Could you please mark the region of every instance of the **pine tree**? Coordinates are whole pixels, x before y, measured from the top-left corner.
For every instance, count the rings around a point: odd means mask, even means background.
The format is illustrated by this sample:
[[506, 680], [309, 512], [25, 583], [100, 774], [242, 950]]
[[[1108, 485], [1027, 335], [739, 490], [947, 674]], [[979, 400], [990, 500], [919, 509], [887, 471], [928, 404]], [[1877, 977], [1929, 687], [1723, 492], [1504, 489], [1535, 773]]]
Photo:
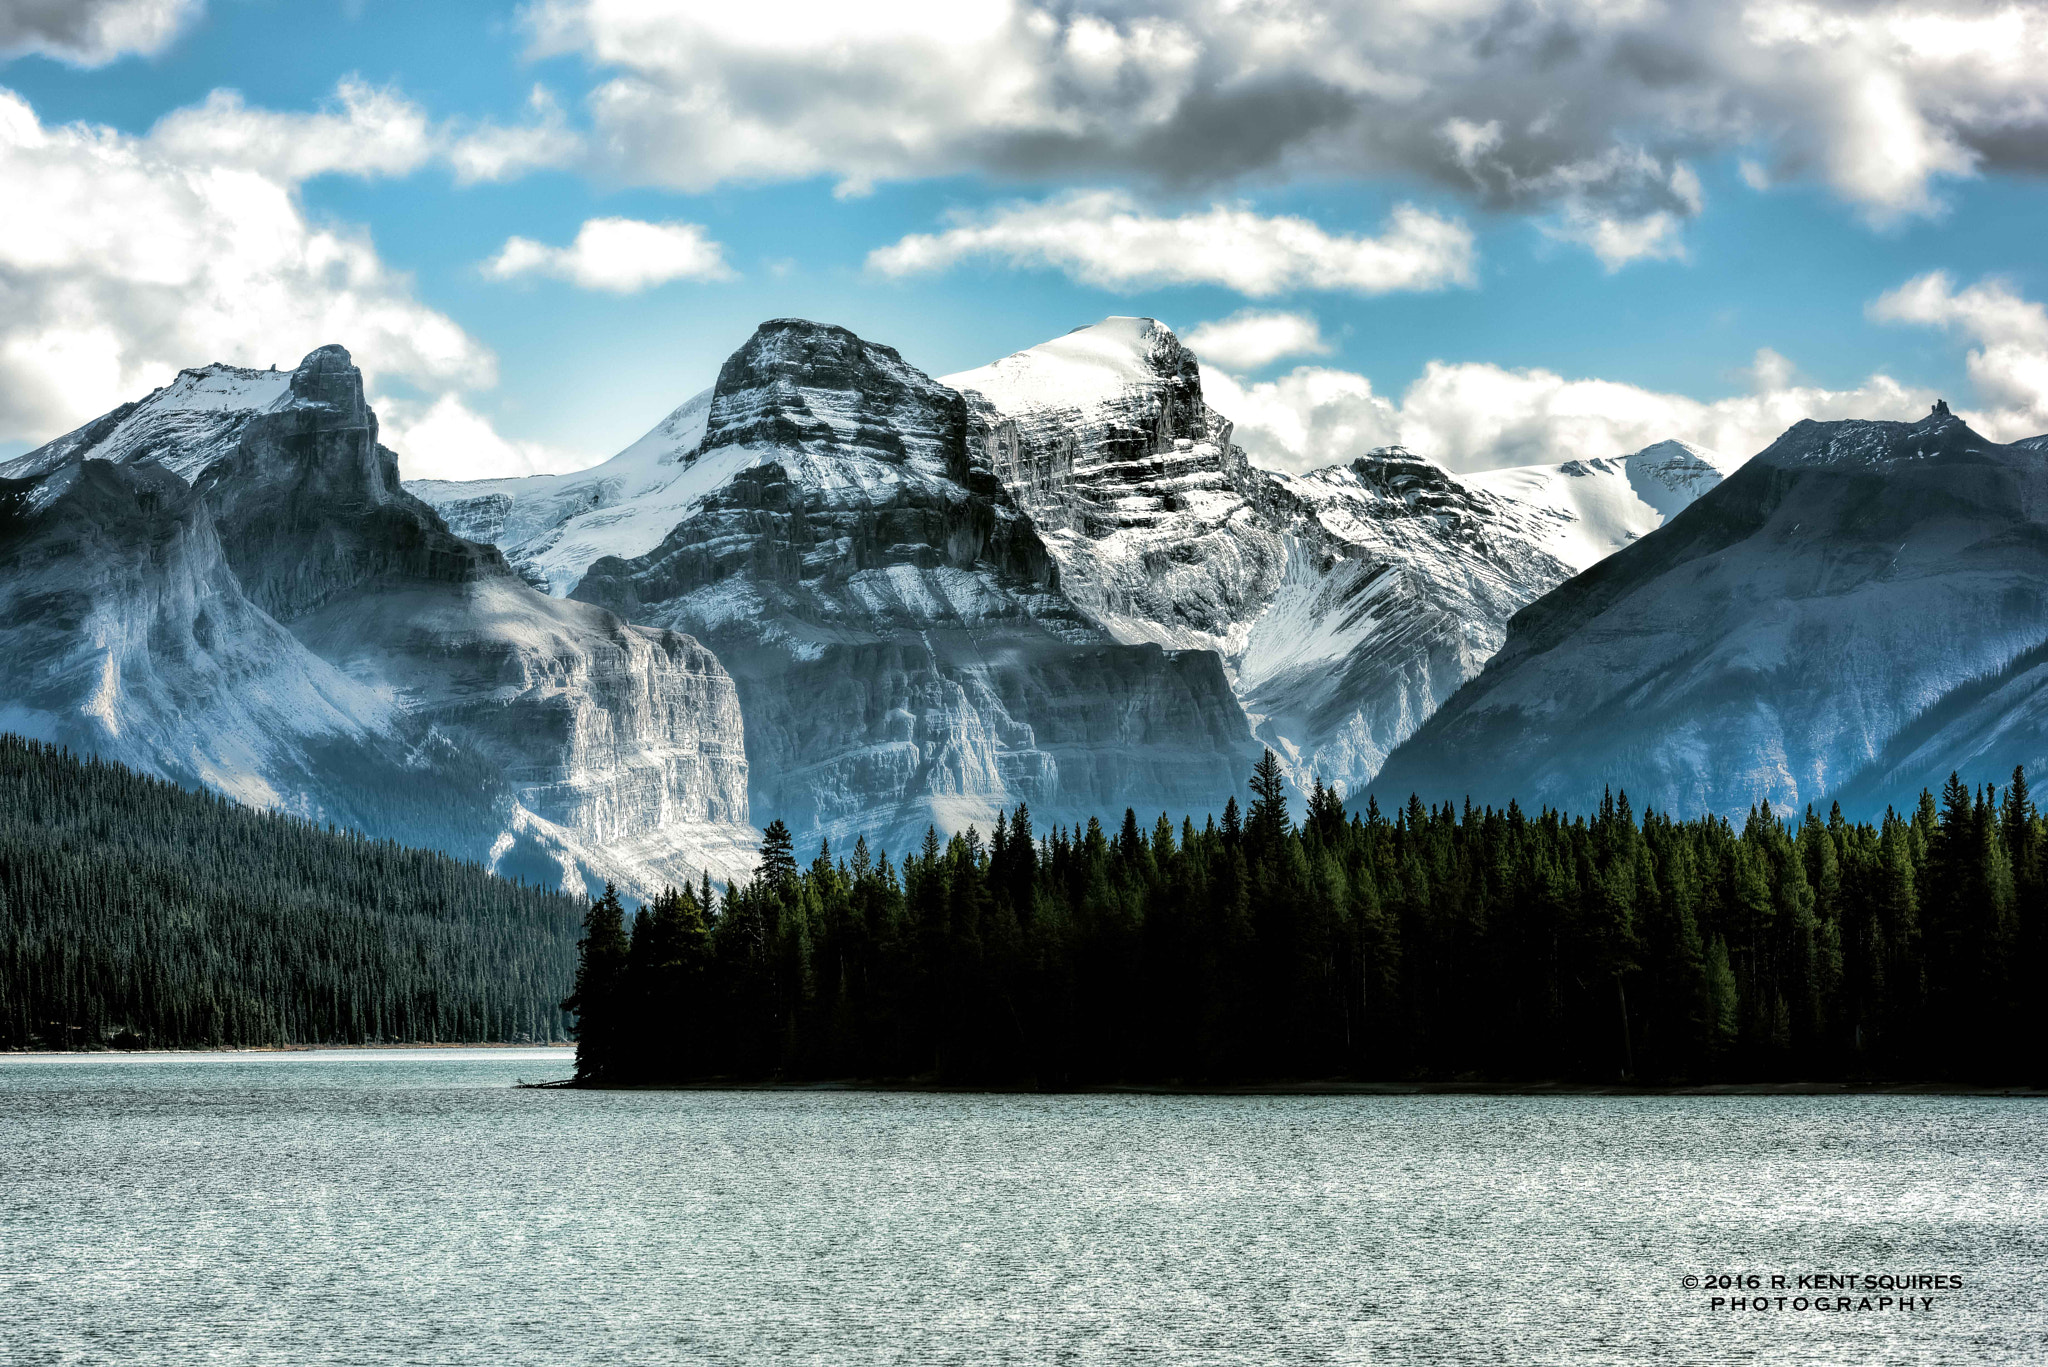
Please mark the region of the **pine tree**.
[[1247, 834], [1256, 858], [1270, 857], [1277, 852], [1281, 838], [1289, 827], [1284, 775], [1274, 752], [1267, 747], [1254, 769], [1249, 785], [1254, 798], [1247, 820]]
[[629, 947], [623, 922], [623, 909], [615, 888], [608, 882], [604, 895], [593, 903], [584, 920], [584, 930], [572, 992], [562, 1004], [562, 1010], [576, 1013], [577, 1079], [587, 1081], [604, 1081], [618, 1061], [624, 1026], [620, 985], [628, 958]]

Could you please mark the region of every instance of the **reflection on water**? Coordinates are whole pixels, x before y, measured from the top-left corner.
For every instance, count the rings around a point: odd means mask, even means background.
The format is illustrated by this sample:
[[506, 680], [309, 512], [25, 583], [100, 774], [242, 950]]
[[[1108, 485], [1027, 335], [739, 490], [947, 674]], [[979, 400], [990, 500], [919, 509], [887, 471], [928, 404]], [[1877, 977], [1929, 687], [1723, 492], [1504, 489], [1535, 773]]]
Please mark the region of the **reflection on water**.
[[[2034, 1362], [2048, 1343], [2048, 1107], [2039, 1101], [1932, 1097], [1068, 1097], [795, 1092], [586, 1094], [510, 1087], [569, 1071], [561, 1050], [452, 1050], [0, 1059], [0, 1360], [9, 1363], [1173, 1362], [1177, 1363]], [[1961, 1275], [1926, 1311], [1715, 1310], [1683, 1277], [1724, 1273]]]

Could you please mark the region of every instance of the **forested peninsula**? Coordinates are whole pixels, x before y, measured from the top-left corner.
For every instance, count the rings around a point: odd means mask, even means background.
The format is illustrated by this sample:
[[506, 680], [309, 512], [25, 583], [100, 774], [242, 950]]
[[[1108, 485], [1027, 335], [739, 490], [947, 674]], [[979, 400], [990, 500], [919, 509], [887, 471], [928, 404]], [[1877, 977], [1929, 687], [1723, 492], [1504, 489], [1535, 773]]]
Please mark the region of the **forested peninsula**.
[[1959, 783], [1873, 825], [1809, 811], [1795, 821], [1760, 806], [1742, 824], [1638, 812], [1617, 792], [1590, 815], [1424, 806], [1354, 812], [1318, 784], [1297, 826], [1271, 753], [1252, 776], [1249, 808], [1201, 825], [1124, 813], [1120, 823], [1036, 832], [1024, 806], [944, 841], [934, 831], [897, 863], [863, 841], [800, 866], [781, 822], [768, 826], [756, 877], [720, 896], [708, 885], [669, 891], [631, 917], [610, 892], [589, 909], [569, 1009], [577, 1013], [578, 1081], [601, 1086], [749, 1080], [855, 1079], [1052, 1088], [1122, 1083], [1199, 1085], [1304, 1079], [1635, 1082], [1932, 1080], [2030, 1085], [2044, 1080], [2043, 825], [2019, 770], [2002, 792]]
[[567, 1036], [558, 998], [574, 963], [578, 918], [588, 901], [500, 879], [473, 864], [263, 811], [12, 735], [0, 735], [0, 1048], [202, 1048], [329, 1044], [554, 1041]]

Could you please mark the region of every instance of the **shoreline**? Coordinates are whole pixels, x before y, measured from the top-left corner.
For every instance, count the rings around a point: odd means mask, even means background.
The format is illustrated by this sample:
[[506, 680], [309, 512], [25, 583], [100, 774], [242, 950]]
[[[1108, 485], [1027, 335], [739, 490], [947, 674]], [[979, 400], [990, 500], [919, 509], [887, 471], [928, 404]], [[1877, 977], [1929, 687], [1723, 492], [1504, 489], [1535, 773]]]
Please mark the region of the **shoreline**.
[[711, 1080], [699, 1082], [602, 1085], [565, 1080], [520, 1084], [524, 1088], [603, 1092], [736, 1092], [851, 1092], [1036, 1096], [1084, 1095], [1089, 1096], [1329, 1097], [1354, 1096], [1645, 1097], [1718, 1096], [1934, 1096], [2034, 1099], [2048, 1098], [2048, 1088], [1920, 1082], [1856, 1084], [1816, 1082], [1711, 1083], [1674, 1085], [1597, 1084], [1564, 1082], [1495, 1083], [1471, 1082], [1367, 1082], [1336, 1080], [1235, 1084], [1103, 1084], [1053, 1090], [995, 1086], [949, 1085], [932, 1082], [875, 1080], [837, 1080], [798, 1082]]
[[[1204, 1084], [1162, 1083], [1093, 1084], [1059, 1089], [946, 1083], [922, 1079], [708, 1080], [664, 1083], [583, 1084], [566, 1078], [513, 1084], [524, 1089], [612, 1092], [846, 1092], [1033, 1096], [1086, 1095], [1256, 1097], [1406, 1096], [1597, 1097], [1762, 1096], [1931, 1096], [2048, 1099], [2048, 1086], [1973, 1084], [1932, 1081], [1845, 1082], [1814, 1081], [1724, 1082], [1669, 1084], [1597, 1083], [1556, 1080], [1494, 1082], [1470, 1080], [1366, 1081], [1339, 1079]], [[353, 1045], [272, 1045], [229, 1048], [114, 1050], [0, 1050], [0, 1059], [199, 1058], [306, 1056], [371, 1053], [432, 1055], [463, 1051], [546, 1052], [573, 1064], [573, 1043], [386, 1043]]]
[[523, 1043], [494, 1041], [490, 1042], [433, 1042], [297, 1045], [266, 1045], [208, 1048], [77, 1049], [69, 1050], [39, 1049], [0, 1049], [0, 1060], [16, 1057], [24, 1058], [184, 1056], [263, 1055], [383, 1051], [398, 1052], [444, 1052], [460, 1050], [497, 1050], [558, 1051], [573, 1057], [574, 1043]]

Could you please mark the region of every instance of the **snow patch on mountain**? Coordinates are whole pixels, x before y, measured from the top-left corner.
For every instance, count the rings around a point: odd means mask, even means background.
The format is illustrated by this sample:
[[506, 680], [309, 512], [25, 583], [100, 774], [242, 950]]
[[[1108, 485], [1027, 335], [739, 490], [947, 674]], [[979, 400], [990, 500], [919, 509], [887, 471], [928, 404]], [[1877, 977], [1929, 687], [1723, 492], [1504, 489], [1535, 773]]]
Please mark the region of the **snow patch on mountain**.
[[188, 483], [232, 448], [247, 420], [257, 413], [292, 402], [290, 371], [262, 371], [217, 364], [183, 371], [170, 384], [0, 468], [0, 478], [38, 478], [68, 464], [90, 459], [122, 464], [148, 462], [170, 470]]
[[1462, 477], [1468, 486], [1504, 498], [1536, 515], [1539, 542], [1545, 550], [1579, 572], [1659, 527], [1720, 481], [1741, 463], [1680, 441], [1666, 440], [1623, 457], [1605, 457], [1470, 473]]
[[728, 450], [717, 461], [700, 464], [697, 457], [710, 411], [712, 392], [708, 388], [682, 404], [642, 437], [605, 462], [576, 473], [473, 481], [407, 481], [405, 488], [437, 510], [459, 536], [498, 546], [521, 576], [556, 597], [568, 596], [593, 561], [605, 555], [637, 556], [653, 549], [702, 499], [746, 464], [746, 453]]

